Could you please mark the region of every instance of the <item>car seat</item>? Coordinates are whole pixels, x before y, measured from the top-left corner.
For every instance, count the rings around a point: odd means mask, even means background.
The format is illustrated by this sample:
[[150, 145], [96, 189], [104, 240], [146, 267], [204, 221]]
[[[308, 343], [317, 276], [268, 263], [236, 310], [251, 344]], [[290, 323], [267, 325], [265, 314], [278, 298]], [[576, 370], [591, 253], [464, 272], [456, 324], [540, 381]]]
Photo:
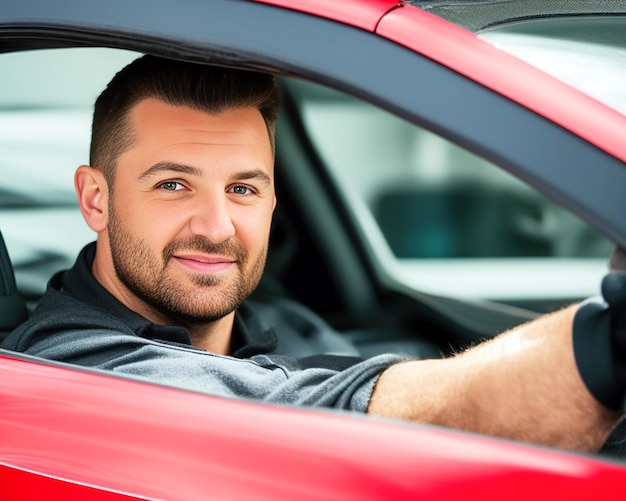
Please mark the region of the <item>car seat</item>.
[[28, 314], [25, 299], [19, 294], [16, 284], [14, 270], [2, 235], [0, 231], [0, 340], [4, 339], [4, 337], [20, 324], [27, 320]]

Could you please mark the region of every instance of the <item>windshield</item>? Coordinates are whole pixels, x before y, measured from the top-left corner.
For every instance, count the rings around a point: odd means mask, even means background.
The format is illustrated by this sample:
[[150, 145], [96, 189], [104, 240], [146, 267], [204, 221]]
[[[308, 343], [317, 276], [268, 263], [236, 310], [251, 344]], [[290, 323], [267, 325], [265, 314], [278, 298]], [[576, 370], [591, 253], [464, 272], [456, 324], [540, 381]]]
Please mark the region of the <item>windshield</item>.
[[626, 80], [626, 16], [610, 17], [584, 17], [527, 20], [488, 28], [477, 32], [481, 38], [553, 75], [626, 115], [626, 88], [623, 84]]

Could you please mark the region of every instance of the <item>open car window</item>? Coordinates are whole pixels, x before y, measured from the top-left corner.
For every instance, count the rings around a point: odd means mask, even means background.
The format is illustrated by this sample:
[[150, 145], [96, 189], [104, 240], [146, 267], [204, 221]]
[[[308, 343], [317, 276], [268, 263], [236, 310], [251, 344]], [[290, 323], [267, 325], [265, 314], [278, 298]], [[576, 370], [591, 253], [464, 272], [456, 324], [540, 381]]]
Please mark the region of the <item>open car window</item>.
[[[377, 248], [390, 273], [409, 286], [427, 292], [463, 298], [483, 298], [542, 310], [596, 293], [612, 244], [570, 213], [494, 165], [444, 139], [366, 103], [324, 87], [295, 80], [284, 81], [295, 100], [307, 134], [361, 228], [365, 228], [370, 244]], [[36, 298], [43, 292], [47, 279], [56, 271], [70, 266], [83, 245], [96, 237], [82, 220], [75, 197], [72, 178], [77, 165], [87, 162], [92, 103], [114, 73], [138, 55], [130, 51], [78, 48], [19, 52], [3, 55], [1, 62], [4, 78], [0, 85], [0, 173], [12, 182], [3, 187], [0, 222], [16, 271], [19, 289], [28, 297]]]

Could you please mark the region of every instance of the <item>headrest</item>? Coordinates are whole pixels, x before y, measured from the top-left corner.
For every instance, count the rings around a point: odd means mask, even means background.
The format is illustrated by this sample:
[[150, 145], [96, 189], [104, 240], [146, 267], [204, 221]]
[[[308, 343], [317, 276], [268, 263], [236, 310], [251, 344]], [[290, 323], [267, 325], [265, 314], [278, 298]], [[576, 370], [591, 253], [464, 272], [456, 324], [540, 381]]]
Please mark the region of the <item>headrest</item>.
[[1, 232], [0, 233], [0, 330], [5, 331], [12, 330], [28, 318], [27, 310], [24, 298], [19, 294], [17, 289], [13, 267]]

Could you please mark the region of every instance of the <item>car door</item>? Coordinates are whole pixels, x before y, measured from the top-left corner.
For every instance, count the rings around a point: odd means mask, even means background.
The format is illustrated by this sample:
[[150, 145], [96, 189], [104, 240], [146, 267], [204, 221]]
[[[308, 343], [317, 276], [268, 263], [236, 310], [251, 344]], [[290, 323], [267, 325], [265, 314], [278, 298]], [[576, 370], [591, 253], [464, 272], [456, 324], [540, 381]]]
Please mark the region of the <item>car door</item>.
[[[269, 407], [257, 403], [228, 401], [3, 352], [1, 358], [3, 412], [2, 473], [13, 493], [51, 494], [79, 499], [84, 496], [158, 498], [249, 497], [266, 498], [458, 496], [458, 492], [496, 499], [506, 487], [512, 496], [609, 495], [623, 483], [624, 467], [583, 457], [424, 427], [382, 423], [331, 413]], [[549, 117], [497, 89], [438, 52], [442, 40], [434, 39], [415, 48], [403, 29], [380, 23], [381, 35], [373, 33], [380, 19], [397, 2], [368, 2], [353, 24], [333, 20], [329, 6], [322, 17], [308, 14], [299, 1], [298, 10], [232, 0], [204, 2], [113, 1], [97, 6], [75, 1], [59, 5], [30, 0], [10, 3], [0, 13], [0, 44], [5, 52], [89, 46], [122, 49], [196, 61], [270, 70], [287, 78], [285, 100], [294, 99], [298, 79], [364, 100], [522, 178], [543, 193], [572, 210], [617, 244], [626, 242], [625, 222], [619, 217], [626, 180], [623, 155], [583, 138]], [[493, 302], [442, 297], [422, 291], [400, 280], [391, 254], [367, 226], [373, 219], [358, 214], [359, 206], [331, 175], [296, 103], [286, 102], [277, 147], [280, 218], [272, 238], [274, 257], [270, 269], [279, 279], [279, 292], [303, 301], [362, 347], [371, 351], [397, 348], [418, 356], [438, 356], [531, 317], [534, 313]], [[439, 27], [449, 53], [462, 49], [467, 34], [423, 18], [416, 7], [404, 7], [393, 14], [407, 30]], [[26, 210], [12, 225], [16, 232], [37, 213]], [[89, 74], [87, 60], [72, 67], [78, 79]], [[6, 241], [20, 268], [20, 251], [9, 234]], [[68, 233], [56, 231], [50, 222], [43, 225], [63, 241]], [[46, 239], [31, 238], [31, 245], [46, 245]], [[68, 254], [61, 250], [58, 265], [65, 265]], [[9, 203], [2, 217], [14, 217]], [[553, 88], [566, 92], [567, 87], [552, 82]], [[595, 116], [609, 115], [601, 106]], [[39, 78], [40, 89], [49, 82]]]

